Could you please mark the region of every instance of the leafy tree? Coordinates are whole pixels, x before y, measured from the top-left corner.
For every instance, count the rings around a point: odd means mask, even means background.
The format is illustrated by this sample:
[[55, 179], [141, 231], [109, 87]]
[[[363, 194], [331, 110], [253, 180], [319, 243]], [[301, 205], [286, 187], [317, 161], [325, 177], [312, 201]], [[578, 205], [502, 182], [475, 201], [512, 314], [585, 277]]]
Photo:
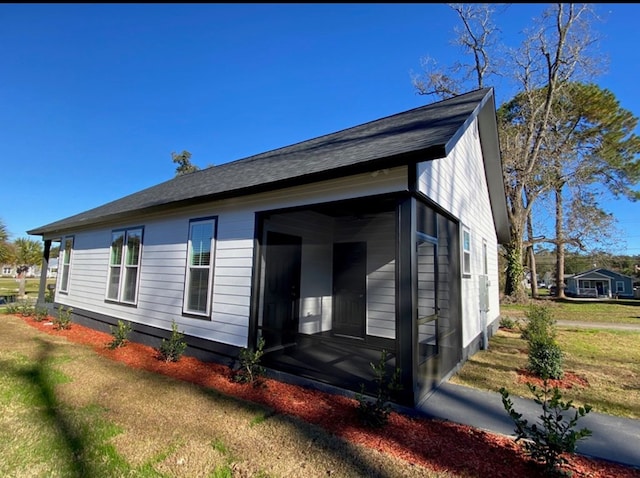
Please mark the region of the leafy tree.
[[[640, 139], [633, 132], [638, 120], [629, 112], [621, 108], [614, 95], [594, 84], [567, 82], [556, 94], [549, 110], [546, 133], [541, 141], [538, 156], [539, 168], [525, 190], [530, 201], [532, 190], [539, 199], [549, 193], [555, 206], [555, 237], [551, 239], [541, 238], [556, 246], [556, 260], [557, 296], [563, 297], [565, 246], [569, 245], [579, 249], [585, 249], [584, 241], [587, 237], [604, 239], [606, 231], [612, 230], [613, 217], [602, 210], [597, 203], [597, 189], [603, 186], [616, 195], [623, 195], [631, 199], [639, 197], [631, 186], [640, 180], [640, 164], [636, 157], [640, 150]], [[530, 116], [530, 100], [528, 95], [517, 95], [503, 110], [503, 117], [511, 124], [525, 124]], [[546, 87], [536, 93], [541, 98], [546, 95]], [[565, 202], [570, 204], [569, 215], [565, 209]]]
[[176, 176], [180, 176], [189, 173], [194, 172], [199, 170], [199, 167], [191, 163], [191, 153], [183, 149], [182, 153], [178, 154], [174, 152], [171, 153], [172, 157], [172, 161], [178, 165], [176, 168]]

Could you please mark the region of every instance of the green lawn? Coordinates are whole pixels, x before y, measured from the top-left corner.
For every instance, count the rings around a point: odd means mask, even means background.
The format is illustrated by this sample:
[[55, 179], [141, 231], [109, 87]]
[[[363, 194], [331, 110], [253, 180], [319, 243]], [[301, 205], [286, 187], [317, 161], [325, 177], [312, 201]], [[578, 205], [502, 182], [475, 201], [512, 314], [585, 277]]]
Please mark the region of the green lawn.
[[[587, 381], [587, 386], [578, 385], [562, 391], [564, 398], [573, 400], [577, 404], [590, 404], [598, 412], [633, 418], [640, 418], [640, 331], [632, 331], [556, 325], [558, 343], [564, 355], [563, 370]], [[513, 394], [532, 398], [530, 393], [519, 371], [526, 368], [528, 359], [527, 344], [518, 329], [508, 330], [501, 329], [490, 340], [488, 350], [481, 351], [469, 359], [452, 379], [452, 382], [487, 390], [497, 391], [503, 386]], [[640, 325], [640, 301], [625, 300], [596, 302], [588, 301], [544, 299], [535, 301], [536, 305], [547, 305], [556, 320], [613, 324], [620, 323], [634, 323]], [[506, 305], [501, 305], [501, 316], [520, 320], [525, 319], [529, 305]]]
[[[531, 303], [543, 304], [552, 309], [554, 318], [558, 320], [568, 320], [588, 322], [615, 323], [632, 323], [640, 325], [640, 300], [606, 300], [600, 301], [565, 299], [540, 299]], [[501, 317], [524, 318], [529, 305], [500, 304]]]
[[[19, 288], [19, 282], [15, 278], [5, 277], [0, 277], [0, 294], [12, 292], [17, 292]], [[25, 291], [29, 294], [35, 294], [39, 291], [40, 278], [27, 278], [25, 285]], [[55, 279], [47, 279], [47, 284], [55, 284]]]

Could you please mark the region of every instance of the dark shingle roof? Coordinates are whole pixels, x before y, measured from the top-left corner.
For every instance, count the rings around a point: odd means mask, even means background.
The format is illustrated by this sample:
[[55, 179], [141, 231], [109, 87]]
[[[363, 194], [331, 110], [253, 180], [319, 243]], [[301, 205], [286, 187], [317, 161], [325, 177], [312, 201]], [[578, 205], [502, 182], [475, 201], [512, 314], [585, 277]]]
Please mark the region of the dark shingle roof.
[[33, 235], [44, 235], [118, 218], [137, 213], [202, 201], [242, 195], [354, 173], [361, 171], [444, 157], [452, 148], [463, 130], [462, 126], [474, 118], [493, 93], [492, 88], [485, 88], [320, 137], [278, 149], [180, 176], [98, 207], [29, 231]]

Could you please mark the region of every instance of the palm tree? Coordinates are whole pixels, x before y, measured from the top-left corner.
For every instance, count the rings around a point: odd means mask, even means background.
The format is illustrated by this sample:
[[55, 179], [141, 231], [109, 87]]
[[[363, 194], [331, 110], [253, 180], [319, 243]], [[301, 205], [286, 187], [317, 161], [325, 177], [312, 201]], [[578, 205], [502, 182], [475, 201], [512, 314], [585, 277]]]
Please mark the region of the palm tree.
[[12, 251], [11, 244], [8, 242], [9, 236], [6, 226], [0, 218], [0, 265], [12, 262], [11, 260], [12, 256]]
[[41, 264], [42, 260], [42, 244], [38, 241], [25, 238], [19, 238], [14, 241], [14, 245], [16, 250], [16, 259], [18, 276], [20, 280], [19, 289], [19, 296], [24, 298], [25, 292], [25, 276], [29, 268]]

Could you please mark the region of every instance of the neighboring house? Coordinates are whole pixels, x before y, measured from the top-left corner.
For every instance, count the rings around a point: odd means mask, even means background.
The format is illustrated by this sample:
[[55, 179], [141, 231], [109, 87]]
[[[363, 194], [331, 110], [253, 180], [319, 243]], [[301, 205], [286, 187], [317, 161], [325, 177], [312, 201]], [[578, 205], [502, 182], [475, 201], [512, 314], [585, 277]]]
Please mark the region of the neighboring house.
[[[16, 278], [18, 274], [17, 267], [16, 265], [2, 265], [2, 277], [12, 277]], [[39, 276], [40, 269], [36, 266], [29, 266], [25, 273], [25, 277], [31, 278]]]
[[596, 268], [584, 272], [569, 276], [565, 278], [566, 287], [565, 292], [566, 296], [577, 297], [608, 298], [614, 297], [623, 298], [634, 298], [633, 282], [634, 278], [603, 268]]
[[57, 277], [58, 265], [58, 258], [50, 258], [49, 261], [48, 267], [46, 275], [47, 278], [55, 278]]
[[510, 239], [498, 138], [493, 88], [486, 88], [293, 145], [180, 176], [96, 208], [29, 231], [44, 238], [45, 266], [52, 241], [61, 242], [55, 304], [73, 308], [73, 320], [106, 331], [120, 319], [132, 322], [135, 340], [157, 346], [161, 338], [169, 336], [173, 320], [185, 335], [189, 354], [232, 364], [242, 347], [254, 348], [260, 335], [266, 342], [263, 364], [282, 379], [332, 385], [358, 392], [361, 382], [373, 391], [372, 362], [377, 363], [383, 349], [389, 352], [388, 371], [400, 367], [403, 389], [394, 400], [413, 406], [456, 370], [497, 329], [499, 314], [497, 245]]

